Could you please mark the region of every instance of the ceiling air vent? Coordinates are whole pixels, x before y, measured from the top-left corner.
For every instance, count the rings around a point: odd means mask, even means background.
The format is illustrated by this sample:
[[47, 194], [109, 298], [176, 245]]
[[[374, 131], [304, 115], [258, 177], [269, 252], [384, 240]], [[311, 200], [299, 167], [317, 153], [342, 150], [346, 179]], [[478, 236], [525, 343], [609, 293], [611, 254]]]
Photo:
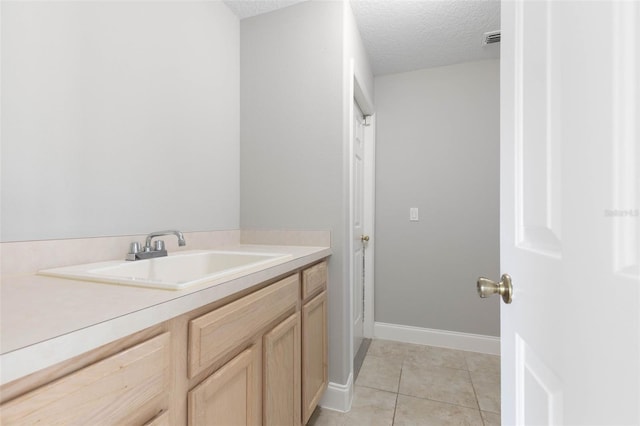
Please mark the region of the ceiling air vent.
[[486, 45], [495, 43], [499, 43], [501, 40], [501, 34], [500, 30], [496, 30], [498, 31], [493, 31], [484, 33], [483, 36], [483, 45]]

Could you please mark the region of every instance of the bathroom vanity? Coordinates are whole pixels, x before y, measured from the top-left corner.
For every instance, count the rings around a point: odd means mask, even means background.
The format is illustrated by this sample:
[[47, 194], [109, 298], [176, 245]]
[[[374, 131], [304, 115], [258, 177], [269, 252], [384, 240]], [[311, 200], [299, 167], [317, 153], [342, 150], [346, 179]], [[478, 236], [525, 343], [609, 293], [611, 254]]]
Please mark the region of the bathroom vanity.
[[[232, 424], [299, 425], [307, 422], [327, 386], [327, 266], [328, 248], [298, 247], [289, 249], [294, 254], [288, 260], [245, 275], [239, 274], [215, 285], [203, 284], [184, 291], [156, 290], [29, 275], [15, 278], [10, 286], [25, 286], [2, 291], [14, 299], [21, 290], [25, 295], [36, 286], [62, 298], [85, 285], [96, 291], [84, 293], [93, 310], [99, 310], [101, 293], [104, 300], [105, 319], [63, 334], [2, 353], [3, 383], [0, 389], [0, 421], [3, 425], [43, 423], [80, 424], [183, 425], [227, 425]], [[109, 301], [116, 300], [119, 292], [121, 298], [137, 299], [138, 308], [128, 305], [126, 314], [119, 315]], [[60, 307], [60, 315], [73, 317], [68, 305]], [[12, 367], [18, 369], [17, 378], [4, 374]], [[45, 321], [57, 310], [52, 308], [39, 319]], [[76, 303], [81, 303], [81, 296], [73, 296]]]

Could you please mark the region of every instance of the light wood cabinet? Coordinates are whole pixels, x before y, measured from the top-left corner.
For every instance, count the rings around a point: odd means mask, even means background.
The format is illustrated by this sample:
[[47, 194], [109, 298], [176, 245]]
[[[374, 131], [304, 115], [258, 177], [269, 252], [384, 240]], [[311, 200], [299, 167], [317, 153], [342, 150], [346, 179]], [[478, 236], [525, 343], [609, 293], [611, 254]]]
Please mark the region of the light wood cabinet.
[[253, 290], [212, 303], [18, 380], [0, 387], [0, 425], [32, 424], [96, 424], [157, 426], [172, 425], [208, 426], [251, 425], [298, 426], [307, 422], [327, 386], [327, 301], [326, 296], [327, 264], [322, 262], [270, 283], [263, 283]]
[[327, 281], [327, 262], [322, 262], [302, 271], [302, 298], [305, 302], [312, 296], [326, 289]]
[[300, 313], [296, 312], [264, 336], [263, 345], [264, 351], [263, 424], [267, 426], [299, 426], [301, 422], [301, 354], [300, 340], [301, 324]]
[[261, 425], [261, 393], [262, 377], [260, 344], [250, 347], [234, 358], [188, 393], [188, 426], [243, 425]]
[[166, 407], [167, 401], [162, 398], [170, 384], [170, 333], [165, 333], [153, 338], [34, 390], [3, 404], [0, 409], [2, 414], [1, 423], [5, 425], [18, 424], [76, 424], [80, 425], [99, 424], [140, 425], [153, 418]]
[[169, 412], [167, 411], [163, 411], [151, 420], [148, 422], [143, 425], [145, 426], [171, 426], [171, 422]]
[[298, 293], [299, 279], [296, 273], [265, 288], [190, 321], [189, 326], [189, 378], [193, 377], [204, 370], [221, 357], [235, 350], [247, 342], [264, 327], [289, 311], [295, 311], [299, 298]]
[[[294, 392], [290, 382], [288, 388], [283, 387], [281, 381], [287, 377], [297, 377], [299, 396], [300, 359], [300, 333], [298, 308], [300, 281], [298, 273], [194, 319], [189, 322], [189, 377], [193, 378], [226, 357], [243, 349], [248, 345], [252, 345], [239, 355], [226, 363], [189, 392], [188, 422], [190, 426], [207, 426], [250, 425], [260, 424], [274, 416], [281, 418], [294, 412], [291, 399]], [[300, 425], [299, 414], [296, 423], [271, 423], [281, 425]], [[263, 399], [267, 408], [263, 414]], [[263, 340], [265, 345], [264, 354], [262, 348]], [[297, 405], [300, 412], [298, 395]], [[263, 389], [263, 373], [265, 385]]]
[[327, 341], [327, 305], [326, 290], [303, 306], [302, 311], [302, 365], [303, 383], [302, 394], [303, 422], [306, 424], [318, 403], [328, 384]]

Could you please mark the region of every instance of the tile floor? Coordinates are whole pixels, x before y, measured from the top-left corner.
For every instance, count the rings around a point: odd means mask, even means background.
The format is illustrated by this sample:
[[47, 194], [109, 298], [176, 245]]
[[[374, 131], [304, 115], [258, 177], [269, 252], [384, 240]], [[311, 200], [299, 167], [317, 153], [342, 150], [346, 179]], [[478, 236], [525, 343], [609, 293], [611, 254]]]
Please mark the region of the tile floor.
[[431, 425], [437, 426], [456, 425], [470, 425], [487, 426], [500, 425], [500, 358], [495, 356], [449, 349], [380, 340], [374, 340], [371, 344], [355, 384], [354, 397], [351, 412], [344, 413], [318, 408], [309, 421], [308, 426], [379, 426]]

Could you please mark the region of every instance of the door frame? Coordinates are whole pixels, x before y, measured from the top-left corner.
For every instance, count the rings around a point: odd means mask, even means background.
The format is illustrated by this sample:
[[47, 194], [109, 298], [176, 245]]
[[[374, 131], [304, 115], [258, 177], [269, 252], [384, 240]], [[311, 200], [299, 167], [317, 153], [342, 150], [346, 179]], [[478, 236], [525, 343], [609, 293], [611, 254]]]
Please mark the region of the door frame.
[[[365, 293], [364, 334], [364, 338], [373, 338], [374, 334], [374, 278], [375, 228], [375, 139], [376, 124], [375, 114], [372, 107], [369, 112], [363, 111], [368, 122], [364, 134], [365, 142], [364, 185], [364, 210], [363, 214], [365, 233], [371, 237], [367, 244], [365, 252], [365, 278], [364, 287]], [[362, 107], [360, 101], [357, 103]]]
[[355, 72], [355, 65], [352, 58], [350, 66], [351, 70], [351, 93], [349, 105], [349, 147], [348, 151], [349, 167], [348, 229], [346, 233], [349, 242], [347, 246], [349, 289], [348, 317], [349, 323], [349, 360], [351, 376], [353, 380], [353, 362], [357, 348], [353, 347], [353, 283], [353, 224], [354, 207], [353, 202], [353, 167], [352, 163], [354, 126], [353, 122], [355, 113], [352, 102], [357, 102], [361, 110], [371, 123], [365, 129], [364, 190], [364, 229], [366, 234], [370, 236], [370, 240], [365, 251], [365, 280], [364, 284], [365, 298], [365, 314], [363, 320], [363, 333], [365, 338], [373, 338], [374, 310], [374, 255], [375, 237], [374, 232], [375, 214], [375, 120], [373, 103], [360, 82]]

